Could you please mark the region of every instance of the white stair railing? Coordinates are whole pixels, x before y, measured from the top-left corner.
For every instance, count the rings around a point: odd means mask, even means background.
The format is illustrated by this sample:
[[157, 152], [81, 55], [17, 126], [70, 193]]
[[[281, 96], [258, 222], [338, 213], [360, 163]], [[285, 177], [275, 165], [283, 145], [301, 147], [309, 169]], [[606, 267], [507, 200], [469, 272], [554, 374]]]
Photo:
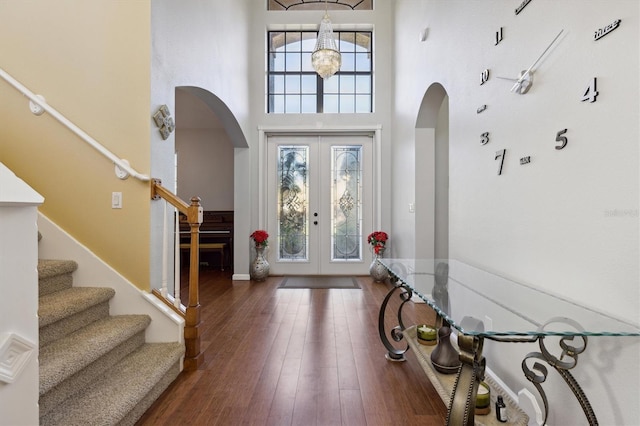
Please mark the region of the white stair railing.
[[[163, 232], [162, 273], [160, 293], [164, 298], [171, 302], [176, 309], [184, 311], [184, 307], [181, 301], [181, 278], [180, 273], [181, 265], [180, 254], [179, 213], [178, 209], [174, 208], [165, 199], [163, 211]], [[170, 248], [170, 243], [169, 239], [173, 237], [173, 252], [174, 256], [173, 263], [169, 262]], [[173, 284], [169, 286], [169, 274], [171, 265], [174, 269]], [[171, 213], [173, 221], [168, 217]]]
[[36, 115], [40, 115], [45, 111], [90, 145], [115, 164], [115, 173], [118, 178], [125, 179], [132, 176], [141, 181], [146, 182], [150, 180], [149, 176], [138, 172], [130, 166], [127, 160], [118, 157], [93, 138], [48, 104], [43, 96], [35, 94], [1, 68], [0, 69], [0, 76], [24, 95], [29, 98], [31, 111]]

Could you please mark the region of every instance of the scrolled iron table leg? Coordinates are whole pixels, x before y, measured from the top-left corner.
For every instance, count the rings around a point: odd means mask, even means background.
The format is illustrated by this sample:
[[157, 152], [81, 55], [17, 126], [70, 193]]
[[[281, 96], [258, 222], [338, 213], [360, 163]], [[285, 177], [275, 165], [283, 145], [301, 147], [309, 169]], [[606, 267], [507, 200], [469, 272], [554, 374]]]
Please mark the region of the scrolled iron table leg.
[[[538, 340], [540, 348], [540, 352], [532, 352], [527, 355], [522, 362], [522, 369], [527, 379], [533, 383], [542, 398], [545, 410], [544, 423], [546, 424], [549, 411], [549, 406], [547, 397], [542, 387], [542, 383], [546, 380], [547, 374], [547, 370], [545, 366], [536, 361], [533, 365], [533, 369], [530, 369], [527, 364], [527, 360], [532, 359], [536, 359], [544, 361], [555, 369], [567, 384], [578, 401], [590, 426], [596, 426], [599, 424], [593, 409], [586, 395], [577, 381], [569, 371], [577, 365], [578, 359], [578, 355], [586, 350], [588, 340], [586, 336], [579, 336], [582, 342], [581, 346], [568, 343], [573, 342], [574, 336], [562, 336], [559, 343], [562, 351], [559, 359], [546, 348], [544, 336], [538, 336]], [[581, 331], [582, 327], [576, 322], [568, 318], [553, 318], [541, 327], [542, 328], [553, 322], [559, 322], [569, 324]]]
[[402, 311], [404, 304], [411, 300], [412, 292], [409, 288], [404, 287], [398, 280], [392, 280], [394, 287], [388, 292], [380, 308], [379, 315], [378, 327], [380, 339], [387, 350], [386, 358], [391, 361], [405, 361], [406, 359], [404, 355], [409, 348], [408, 343], [406, 348], [400, 349], [395, 348], [389, 340], [385, 330], [385, 313], [389, 302], [394, 293], [398, 290], [402, 290], [399, 296], [402, 301], [398, 309], [397, 317], [399, 325], [393, 328], [390, 333], [392, 338], [395, 342], [399, 342], [404, 338], [403, 334], [405, 327], [402, 318]]

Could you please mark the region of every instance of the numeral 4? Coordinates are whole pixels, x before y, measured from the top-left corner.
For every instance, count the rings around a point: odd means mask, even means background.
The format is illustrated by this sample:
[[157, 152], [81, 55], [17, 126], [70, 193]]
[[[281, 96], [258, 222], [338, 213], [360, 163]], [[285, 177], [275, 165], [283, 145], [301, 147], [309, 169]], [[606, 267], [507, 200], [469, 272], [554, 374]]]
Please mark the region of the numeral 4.
[[581, 99], [582, 102], [587, 101], [587, 100], [592, 103], [595, 102], [597, 97], [599, 93], [597, 90], [597, 79], [598, 78], [594, 77], [585, 91]]

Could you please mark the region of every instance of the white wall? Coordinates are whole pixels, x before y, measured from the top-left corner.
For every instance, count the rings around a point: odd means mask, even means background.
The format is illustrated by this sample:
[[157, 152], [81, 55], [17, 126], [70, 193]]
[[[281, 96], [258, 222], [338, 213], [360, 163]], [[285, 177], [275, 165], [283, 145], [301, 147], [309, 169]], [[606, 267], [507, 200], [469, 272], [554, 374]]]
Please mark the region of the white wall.
[[[379, 157], [380, 165], [381, 199], [380, 230], [388, 231], [390, 227], [391, 205], [389, 201], [390, 193], [391, 147], [393, 143], [391, 136], [392, 122], [391, 118], [393, 85], [392, 80], [393, 64], [387, 59], [392, 55], [393, 37], [393, 1], [378, 1], [375, 11], [329, 11], [334, 30], [374, 30], [373, 55], [374, 79], [374, 114], [266, 114], [266, 51], [268, 30], [317, 30], [324, 13], [323, 11], [310, 11], [266, 12], [266, 8], [254, 7], [253, 26], [249, 54], [252, 62], [251, 67], [250, 91], [253, 99], [251, 112], [253, 124], [257, 127], [280, 128], [286, 131], [323, 129], [332, 128], [368, 128], [372, 130], [381, 127], [381, 139]], [[251, 211], [255, 212], [251, 218], [252, 230], [267, 225], [259, 222], [259, 209], [265, 207], [259, 205], [259, 182], [263, 179], [258, 174], [258, 151], [259, 133], [255, 131], [248, 134], [251, 147], [251, 167], [245, 171], [250, 184], [252, 199]], [[388, 250], [390, 256], [396, 242], [395, 235], [390, 235]], [[242, 239], [237, 239], [236, 247], [242, 245]], [[378, 229], [365, 230], [365, 235], [373, 231]], [[249, 250], [248, 237], [245, 250]]]
[[199, 196], [204, 210], [233, 210], [234, 202], [234, 188], [233, 184], [234, 174], [234, 150], [225, 131], [221, 129], [176, 129], [176, 150], [178, 154], [178, 196], [187, 201], [194, 195]]
[[[639, 188], [639, 3], [634, 0], [598, 1], [532, 1], [517, 17], [514, 12], [522, 1], [489, 1], [397, 0], [396, 4], [395, 81], [393, 188], [393, 236], [412, 239], [411, 218], [404, 201], [417, 196], [414, 181], [407, 177], [406, 157], [416, 150], [414, 139], [416, 118], [427, 87], [438, 81], [449, 94], [450, 236], [450, 257], [542, 289], [638, 324], [640, 320], [638, 212]], [[638, 391], [640, 380], [638, 339], [592, 338], [575, 371], [603, 424], [636, 424], [640, 414]], [[517, 390], [524, 386], [533, 389], [523, 377], [515, 355], [534, 348], [490, 343], [485, 346], [489, 366]], [[584, 424], [581, 410], [564, 384], [550, 378], [551, 424]], [[511, 83], [494, 77], [514, 77], [534, 61], [562, 28], [565, 33], [537, 66], [531, 91], [523, 96], [510, 93]], [[591, 78], [597, 77], [600, 94], [595, 103], [579, 101]], [[620, 18], [622, 26], [599, 41], [593, 41], [593, 32]], [[567, 127], [569, 143], [564, 150], [556, 150], [555, 133]], [[504, 148], [508, 151], [502, 175], [498, 176], [495, 152]], [[480, 76], [483, 69], [490, 69], [490, 80], [480, 86]], [[503, 41], [494, 47], [495, 32], [503, 26]], [[491, 142], [481, 146], [480, 134], [489, 131]], [[417, 35], [428, 26], [428, 38], [422, 43]], [[532, 163], [520, 166], [519, 158], [529, 155]], [[410, 247], [403, 247], [398, 256], [411, 256]], [[475, 113], [482, 104], [489, 106], [484, 113]]]
[[449, 123], [448, 119], [449, 109], [448, 96], [443, 101], [439, 111], [435, 133], [435, 197], [434, 201], [435, 209], [435, 213], [434, 250], [436, 258], [444, 259], [449, 257], [449, 242], [448, 240], [449, 230]]
[[[249, 59], [248, 54], [249, 36], [253, 30], [251, 24], [251, 9], [255, 7], [255, 1], [247, 0], [229, 2], [211, 1], [176, 2], [169, 0], [153, 1], [151, 7], [152, 37], [151, 102], [153, 110], [165, 103], [175, 113], [175, 87], [192, 86], [201, 88], [217, 96], [230, 110], [245, 134], [249, 134]], [[161, 178], [173, 190], [174, 170], [175, 132], [166, 140], [162, 140], [159, 134], [152, 132], [152, 176]], [[245, 182], [237, 177], [233, 179], [235, 187], [233, 207], [236, 211], [235, 226], [243, 237], [249, 227], [250, 189]], [[161, 254], [162, 205], [158, 202], [152, 204], [152, 250], [151, 273], [153, 282], [159, 282]], [[245, 173], [249, 168], [249, 158], [235, 153], [235, 173]], [[235, 263], [244, 266], [248, 272], [249, 256], [248, 250], [234, 254]]]
[[0, 311], [2, 315], [0, 326], [0, 362], [3, 374], [9, 377], [6, 381], [0, 379], [0, 411], [2, 415], [1, 423], [15, 425], [33, 425], [38, 423], [38, 385], [39, 381], [38, 360], [39, 339], [37, 310], [38, 306], [37, 244], [37, 208], [45, 200], [9, 170], [4, 164], [0, 163], [0, 244], [0, 286], [3, 296], [0, 300]]

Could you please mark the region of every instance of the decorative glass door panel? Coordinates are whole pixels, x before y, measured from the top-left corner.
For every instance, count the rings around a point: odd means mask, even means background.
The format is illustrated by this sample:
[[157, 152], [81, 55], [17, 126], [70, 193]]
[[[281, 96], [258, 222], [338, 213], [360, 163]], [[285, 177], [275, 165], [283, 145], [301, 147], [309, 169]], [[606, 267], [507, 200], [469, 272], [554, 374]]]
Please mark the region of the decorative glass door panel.
[[331, 261], [362, 261], [362, 210], [361, 189], [362, 176], [361, 163], [363, 146], [331, 146], [331, 171], [332, 175], [331, 184], [331, 209], [332, 213], [331, 222]]
[[309, 154], [309, 147], [300, 145], [295, 146], [278, 146], [277, 173], [278, 208], [277, 219], [278, 226], [277, 239], [278, 243], [277, 252], [278, 260], [285, 261], [309, 261], [308, 245], [309, 217], [308, 203], [309, 191], [307, 169], [307, 165]]
[[301, 274], [308, 275], [367, 274], [370, 259], [363, 259], [363, 249], [366, 245], [364, 230], [371, 228], [373, 210], [371, 136], [272, 136], [267, 139], [267, 230], [277, 238], [267, 254], [272, 274]]

